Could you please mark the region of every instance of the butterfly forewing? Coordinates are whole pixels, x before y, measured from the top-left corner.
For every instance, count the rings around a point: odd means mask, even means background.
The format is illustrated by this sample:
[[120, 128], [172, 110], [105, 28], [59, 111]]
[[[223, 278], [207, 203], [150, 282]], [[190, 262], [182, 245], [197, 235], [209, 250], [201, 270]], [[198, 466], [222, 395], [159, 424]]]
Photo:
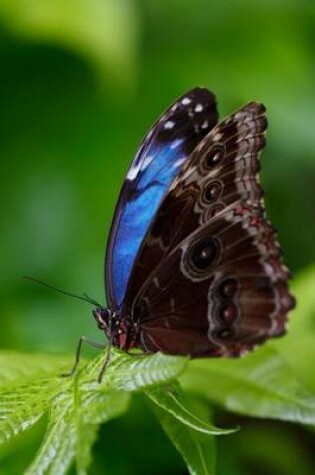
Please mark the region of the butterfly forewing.
[[191, 152], [202, 139], [215, 125], [217, 121], [216, 103], [213, 94], [205, 89], [196, 88], [179, 98], [162, 116], [153, 127], [144, 140], [127, 174], [116, 209], [111, 229], [106, 256], [105, 277], [108, 302], [112, 308], [119, 309], [125, 296], [126, 289], [134, 262], [142, 242], [160, 204], [172, 181]]
[[211, 131], [197, 146], [185, 163], [173, 181], [158, 210], [137, 257], [131, 277], [125, 302], [126, 306], [130, 305], [136, 294], [148, 279], [151, 272], [154, 277], [155, 268], [167, 254], [191, 233], [233, 202], [243, 200], [262, 209], [261, 201], [262, 191], [257, 178], [259, 159], [259, 153], [265, 142], [264, 137], [267, 123], [265, 115], [265, 109], [261, 104], [250, 103], [239, 110], [224, 120]]

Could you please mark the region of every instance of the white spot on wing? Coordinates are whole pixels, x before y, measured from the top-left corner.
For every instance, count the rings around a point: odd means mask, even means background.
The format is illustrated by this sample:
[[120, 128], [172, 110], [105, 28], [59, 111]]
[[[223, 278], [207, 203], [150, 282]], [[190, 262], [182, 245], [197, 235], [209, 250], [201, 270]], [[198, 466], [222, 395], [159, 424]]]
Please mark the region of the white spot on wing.
[[141, 165], [140, 169], [141, 171], [146, 169], [150, 164], [152, 161], [154, 157], [153, 155], [150, 155], [146, 156]]
[[183, 98], [181, 102], [182, 102], [183, 105], [188, 105], [192, 102], [190, 98], [188, 97], [184, 97], [186, 98]]
[[137, 164], [132, 166], [131, 167], [128, 172], [126, 178], [131, 181], [133, 181], [137, 176], [141, 166], [141, 162]]
[[198, 103], [195, 107], [195, 112], [201, 112], [203, 111], [203, 107], [202, 104]]
[[185, 157], [182, 157], [180, 158], [175, 161], [173, 166], [175, 167], [175, 168], [180, 166], [185, 160]]
[[170, 148], [172, 150], [176, 148], [182, 143], [184, 139], [177, 139], [175, 140], [171, 143]]
[[164, 127], [166, 129], [172, 129], [174, 127], [175, 123], [174, 121], [168, 120], [169, 121], [165, 122]]
[[209, 125], [208, 121], [206, 119], [201, 126], [202, 129], [206, 129]]

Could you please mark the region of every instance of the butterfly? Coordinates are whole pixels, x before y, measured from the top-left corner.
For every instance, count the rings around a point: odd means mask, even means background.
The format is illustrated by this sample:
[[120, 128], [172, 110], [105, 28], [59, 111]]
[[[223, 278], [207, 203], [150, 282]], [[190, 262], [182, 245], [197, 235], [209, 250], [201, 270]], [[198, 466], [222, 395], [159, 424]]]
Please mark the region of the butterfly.
[[215, 96], [206, 88], [195, 88], [178, 99], [158, 120], [144, 139], [129, 169], [118, 200], [111, 228], [105, 259], [105, 282], [108, 308], [96, 307], [93, 312], [99, 328], [105, 332], [110, 344], [125, 351], [136, 348], [145, 353], [161, 352], [176, 355], [188, 355], [192, 357], [239, 356], [271, 337], [278, 337], [286, 332], [288, 312], [294, 307], [294, 299], [288, 291], [289, 272], [283, 263], [281, 250], [275, 230], [265, 215], [262, 187], [259, 182], [260, 153], [265, 144], [266, 120], [265, 107], [256, 101], [248, 103], [219, 123]]

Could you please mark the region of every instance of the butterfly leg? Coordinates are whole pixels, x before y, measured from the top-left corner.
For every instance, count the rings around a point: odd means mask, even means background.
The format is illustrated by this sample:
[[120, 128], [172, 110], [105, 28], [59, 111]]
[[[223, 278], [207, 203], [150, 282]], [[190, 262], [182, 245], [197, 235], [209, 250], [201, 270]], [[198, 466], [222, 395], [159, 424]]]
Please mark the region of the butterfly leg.
[[100, 349], [105, 349], [106, 345], [96, 342], [84, 336], [81, 336], [77, 345], [75, 358], [75, 362], [73, 368], [67, 373], [62, 374], [61, 376], [64, 377], [69, 377], [74, 375], [77, 369], [80, 359], [82, 347], [83, 343], [92, 347]]
[[98, 378], [98, 382], [101, 383], [106, 369], [108, 364], [110, 360], [111, 352], [111, 348], [112, 346], [109, 340], [107, 347], [106, 357], [100, 371]]

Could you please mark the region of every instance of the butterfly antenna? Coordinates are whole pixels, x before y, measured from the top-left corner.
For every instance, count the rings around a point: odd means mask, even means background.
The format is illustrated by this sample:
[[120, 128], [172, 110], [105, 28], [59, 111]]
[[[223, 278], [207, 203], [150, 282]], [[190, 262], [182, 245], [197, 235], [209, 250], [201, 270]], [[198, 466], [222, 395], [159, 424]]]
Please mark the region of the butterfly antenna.
[[82, 295], [77, 295], [73, 293], [65, 291], [54, 286], [46, 283], [35, 278], [28, 276], [23, 276], [24, 279], [31, 281], [46, 287], [64, 295], [78, 299], [89, 303], [95, 306], [101, 307], [101, 306], [97, 301], [92, 298], [91, 298], [86, 294], [85, 293], [81, 296]]
[[96, 306], [101, 307], [101, 306], [97, 301], [90, 297], [87, 293], [83, 293], [84, 298], [85, 296], [86, 301], [87, 301], [95, 305]]

